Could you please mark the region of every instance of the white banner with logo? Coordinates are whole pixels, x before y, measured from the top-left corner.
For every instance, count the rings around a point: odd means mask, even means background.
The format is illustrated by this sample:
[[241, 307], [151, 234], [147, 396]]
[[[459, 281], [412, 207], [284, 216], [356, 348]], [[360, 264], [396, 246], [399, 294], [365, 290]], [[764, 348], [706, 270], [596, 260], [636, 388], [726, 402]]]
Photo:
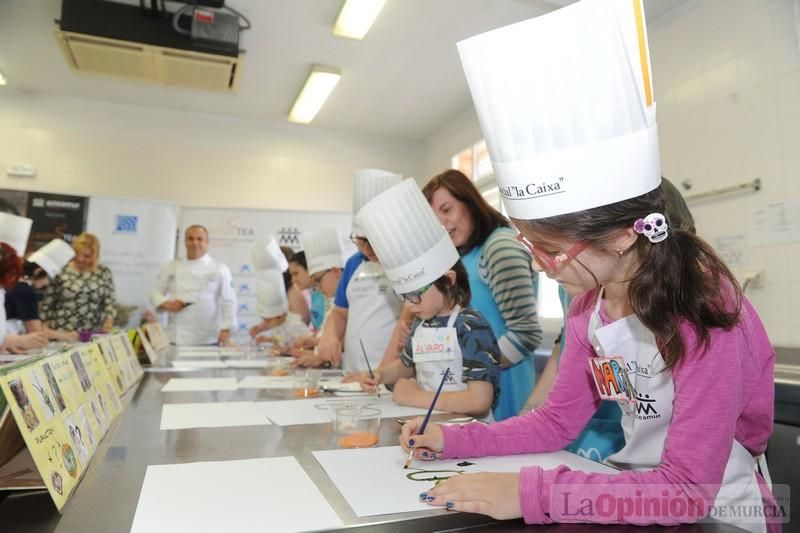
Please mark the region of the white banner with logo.
[[244, 341], [249, 328], [261, 320], [255, 313], [255, 294], [253, 266], [251, 262], [250, 249], [254, 242], [270, 234], [274, 235], [281, 246], [287, 246], [296, 251], [301, 249], [302, 232], [331, 227], [339, 229], [346, 258], [356, 250], [348, 239], [353, 215], [349, 212], [337, 212], [204, 208], [185, 207], [181, 209], [178, 257], [184, 258], [186, 254], [182, 236], [187, 227], [196, 224], [205, 226], [209, 232], [209, 255], [228, 266], [232, 273], [237, 299], [237, 315], [238, 327], [235, 336], [238, 342]]
[[100, 262], [112, 269], [118, 305], [137, 307], [130, 314], [128, 326], [138, 326], [142, 312], [149, 307], [148, 296], [161, 266], [175, 257], [175, 248], [177, 224], [177, 210], [174, 204], [143, 200], [90, 197], [87, 221], [87, 231], [96, 235], [101, 243]]

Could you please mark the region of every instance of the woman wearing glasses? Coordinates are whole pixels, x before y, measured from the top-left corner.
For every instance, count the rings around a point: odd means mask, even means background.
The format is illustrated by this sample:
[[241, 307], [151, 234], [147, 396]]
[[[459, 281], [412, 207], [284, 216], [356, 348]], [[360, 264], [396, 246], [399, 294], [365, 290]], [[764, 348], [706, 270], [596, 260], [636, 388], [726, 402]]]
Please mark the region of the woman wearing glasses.
[[456, 170], [448, 170], [430, 180], [422, 191], [458, 250], [469, 277], [473, 305], [488, 321], [500, 347], [503, 368], [500, 379], [500, 398], [494, 410], [495, 420], [502, 420], [518, 414], [533, 389], [535, 374], [532, 358], [534, 351], [542, 342], [542, 332], [537, 313], [537, 276], [531, 267], [529, 255], [515, 239], [509, 221], [487, 203], [471, 181], [462, 173]]

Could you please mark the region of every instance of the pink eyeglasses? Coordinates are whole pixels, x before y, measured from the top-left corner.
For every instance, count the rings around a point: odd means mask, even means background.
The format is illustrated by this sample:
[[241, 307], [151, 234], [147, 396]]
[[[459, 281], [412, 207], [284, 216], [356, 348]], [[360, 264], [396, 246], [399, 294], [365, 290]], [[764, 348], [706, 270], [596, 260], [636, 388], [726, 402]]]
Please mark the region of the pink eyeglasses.
[[570, 259], [574, 258], [589, 245], [589, 241], [580, 241], [565, 251], [555, 254], [549, 253], [538, 248], [520, 233], [515, 237], [532, 255], [541, 268], [547, 273], [556, 273], [562, 265]]

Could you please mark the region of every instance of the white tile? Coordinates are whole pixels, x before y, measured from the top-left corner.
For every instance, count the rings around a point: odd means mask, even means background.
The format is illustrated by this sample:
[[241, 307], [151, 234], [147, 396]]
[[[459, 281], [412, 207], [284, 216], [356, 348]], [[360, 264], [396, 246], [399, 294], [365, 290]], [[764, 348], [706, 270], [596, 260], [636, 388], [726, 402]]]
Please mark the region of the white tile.
[[678, 59], [674, 65], [673, 76], [678, 83], [694, 77], [701, 77], [705, 68], [704, 58], [703, 54], [696, 53], [703, 45], [703, 40], [687, 41], [684, 37], [674, 45], [674, 56]]
[[[782, 159], [782, 171], [786, 197], [790, 199], [800, 200], [800, 154], [789, 156], [784, 155]], [[798, 272], [800, 272], [800, 268], [797, 268]], [[800, 260], [797, 264], [800, 266]]]
[[774, 77], [776, 61], [774, 55], [774, 40], [754, 48], [737, 57], [737, 75], [739, 88], [742, 90], [761, 84]]
[[781, 139], [783, 156], [786, 157], [800, 154], [800, 112], [780, 116], [781, 128]]
[[738, 26], [722, 25], [708, 33], [700, 42], [699, 48], [702, 53], [705, 68], [710, 68], [717, 65], [734, 58], [741, 52], [738, 31]]
[[704, 72], [705, 98], [705, 102], [713, 102], [721, 99], [737, 91], [738, 86], [737, 75], [737, 64], [736, 60], [731, 60], [711, 68]]
[[773, 34], [777, 36], [794, 31], [794, 8], [792, 0], [772, 0], [768, 6], [772, 22]]
[[698, 76], [684, 81], [675, 86], [676, 105], [680, 113], [684, 113], [700, 107], [704, 104], [704, 86], [702, 76]]
[[[751, 9], [744, 13], [740, 13], [737, 20], [739, 40], [737, 44], [737, 51], [744, 52], [762, 44], [774, 38], [775, 34], [773, 28], [772, 15], [769, 8], [769, 3], [757, 9]], [[753, 0], [744, 0], [751, 3]]]
[[704, 27], [708, 30], [712, 30], [720, 27], [731, 26], [737, 19], [738, 14], [730, 0], [702, 0], [699, 4], [698, 9], [698, 13], [702, 20]]
[[789, 114], [795, 112], [800, 111], [800, 71], [796, 71], [791, 73], [783, 75], [776, 79], [778, 94], [778, 111], [782, 114]]
[[800, 49], [798, 49], [798, 42], [795, 33], [789, 33], [781, 36], [771, 42], [772, 53], [774, 54], [774, 66], [773, 75], [778, 76], [800, 69]]
[[739, 95], [739, 103], [742, 125], [748, 125], [774, 119], [778, 117], [778, 83], [775, 81], [769, 81], [742, 91]]
[[780, 168], [781, 149], [780, 128], [780, 121], [775, 119], [745, 126], [739, 130], [739, 137], [743, 142], [739, 147], [742, 152], [742, 164], [747, 165], [762, 162], [769, 162], [777, 179], [783, 184], [783, 174]]

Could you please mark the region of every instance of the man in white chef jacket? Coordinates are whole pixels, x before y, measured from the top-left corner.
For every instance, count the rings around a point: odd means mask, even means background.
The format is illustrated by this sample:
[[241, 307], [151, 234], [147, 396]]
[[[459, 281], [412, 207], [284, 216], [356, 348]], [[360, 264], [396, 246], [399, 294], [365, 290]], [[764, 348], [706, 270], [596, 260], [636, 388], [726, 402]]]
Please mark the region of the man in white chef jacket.
[[171, 343], [179, 345], [194, 345], [229, 344], [231, 331], [236, 327], [236, 299], [229, 267], [216, 261], [207, 254], [208, 244], [208, 231], [204, 226], [192, 225], [185, 231], [186, 259], [175, 259], [166, 264], [159, 272], [155, 285], [150, 294], [151, 303], [159, 311], [169, 313], [167, 332]]

